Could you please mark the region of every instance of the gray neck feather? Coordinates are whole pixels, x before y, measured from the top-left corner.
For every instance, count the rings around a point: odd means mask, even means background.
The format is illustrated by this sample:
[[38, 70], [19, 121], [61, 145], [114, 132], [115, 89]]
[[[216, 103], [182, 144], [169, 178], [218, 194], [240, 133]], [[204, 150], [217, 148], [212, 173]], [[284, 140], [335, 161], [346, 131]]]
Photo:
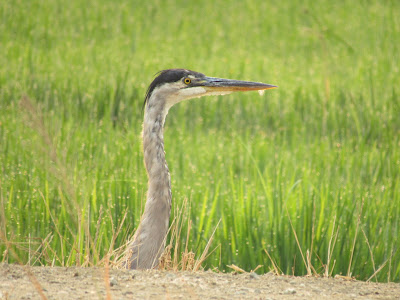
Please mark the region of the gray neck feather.
[[159, 259], [164, 249], [166, 236], [168, 230], [172, 198], [170, 176], [165, 157], [163, 135], [163, 128], [168, 108], [165, 103], [164, 99], [157, 99], [159, 93], [153, 93], [147, 105], [144, 118], [143, 129], [143, 140], [144, 160], [148, 175], [148, 188], [147, 199], [144, 212], [132, 243], [128, 247], [129, 252], [128, 268], [135, 269], [148, 269], [156, 267]]

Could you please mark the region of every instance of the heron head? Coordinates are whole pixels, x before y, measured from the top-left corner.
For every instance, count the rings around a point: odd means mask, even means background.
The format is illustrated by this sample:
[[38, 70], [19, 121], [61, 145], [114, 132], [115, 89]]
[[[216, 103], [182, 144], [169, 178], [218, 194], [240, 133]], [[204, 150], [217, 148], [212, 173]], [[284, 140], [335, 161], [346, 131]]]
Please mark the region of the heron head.
[[175, 104], [184, 100], [210, 95], [223, 95], [238, 91], [265, 90], [278, 87], [277, 86], [256, 82], [244, 81], [211, 77], [208, 77], [201, 73], [184, 69], [168, 69], [160, 72], [150, 85], [147, 91], [144, 105], [155, 105], [161, 103], [151, 103], [154, 101], [164, 101], [163, 106], [168, 109]]

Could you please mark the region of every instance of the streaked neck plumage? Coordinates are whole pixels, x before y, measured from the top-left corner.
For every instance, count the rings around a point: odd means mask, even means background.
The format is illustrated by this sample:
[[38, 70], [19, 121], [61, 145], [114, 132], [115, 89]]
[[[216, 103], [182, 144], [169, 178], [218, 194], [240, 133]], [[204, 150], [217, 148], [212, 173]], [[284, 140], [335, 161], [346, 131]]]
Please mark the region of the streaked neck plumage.
[[163, 131], [164, 122], [169, 108], [162, 93], [154, 91], [146, 106], [145, 111], [143, 127], [143, 140], [144, 160], [148, 175], [148, 188], [147, 199], [144, 212], [132, 243], [129, 247], [130, 254], [129, 267], [133, 269], [148, 269], [153, 268], [158, 265], [159, 259], [165, 247], [165, 241], [168, 229], [171, 207], [171, 186], [169, 170], [165, 158]]

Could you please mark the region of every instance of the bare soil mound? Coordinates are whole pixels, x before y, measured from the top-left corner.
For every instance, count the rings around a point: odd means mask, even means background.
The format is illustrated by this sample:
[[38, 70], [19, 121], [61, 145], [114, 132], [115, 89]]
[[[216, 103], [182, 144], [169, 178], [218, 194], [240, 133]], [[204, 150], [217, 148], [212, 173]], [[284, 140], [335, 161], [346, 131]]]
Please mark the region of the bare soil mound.
[[275, 276], [271, 274], [259, 275], [252, 273], [235, 275], [210, 272], [170, 272], [153, 270], [149, 271], [119, 270], [101, 268], [55, 267], [25, 267], [17, 265], [0, 264], [0, 299], [38, 299], [42, 298], [55, 299], [195, 299], [338, 299], [400, 299], [400, 284], [394, 283], [371, 283], [342, 279], [306, 277]]

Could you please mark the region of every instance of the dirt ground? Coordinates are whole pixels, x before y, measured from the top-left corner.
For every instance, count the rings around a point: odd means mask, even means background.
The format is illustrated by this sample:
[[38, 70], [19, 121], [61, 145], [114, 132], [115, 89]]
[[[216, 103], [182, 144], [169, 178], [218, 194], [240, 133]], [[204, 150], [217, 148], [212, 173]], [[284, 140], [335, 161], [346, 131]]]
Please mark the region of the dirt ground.
[[373, 299], [400, 299], [400, 283], [371, 283], [343, 279], [303, 277], [276, 276], [271, 274], [259, 275], [252, 273], [241, 274], [237, 275], [208, 272], [179, 272], [120, 270], [110, 269], [107, 275], [107, 270], [103, 268], [53, 267], [25, 267], [16, 265], [0, 264], [0, 299], [38, 299], [42, 298], [53, 299], [212, 299]]

